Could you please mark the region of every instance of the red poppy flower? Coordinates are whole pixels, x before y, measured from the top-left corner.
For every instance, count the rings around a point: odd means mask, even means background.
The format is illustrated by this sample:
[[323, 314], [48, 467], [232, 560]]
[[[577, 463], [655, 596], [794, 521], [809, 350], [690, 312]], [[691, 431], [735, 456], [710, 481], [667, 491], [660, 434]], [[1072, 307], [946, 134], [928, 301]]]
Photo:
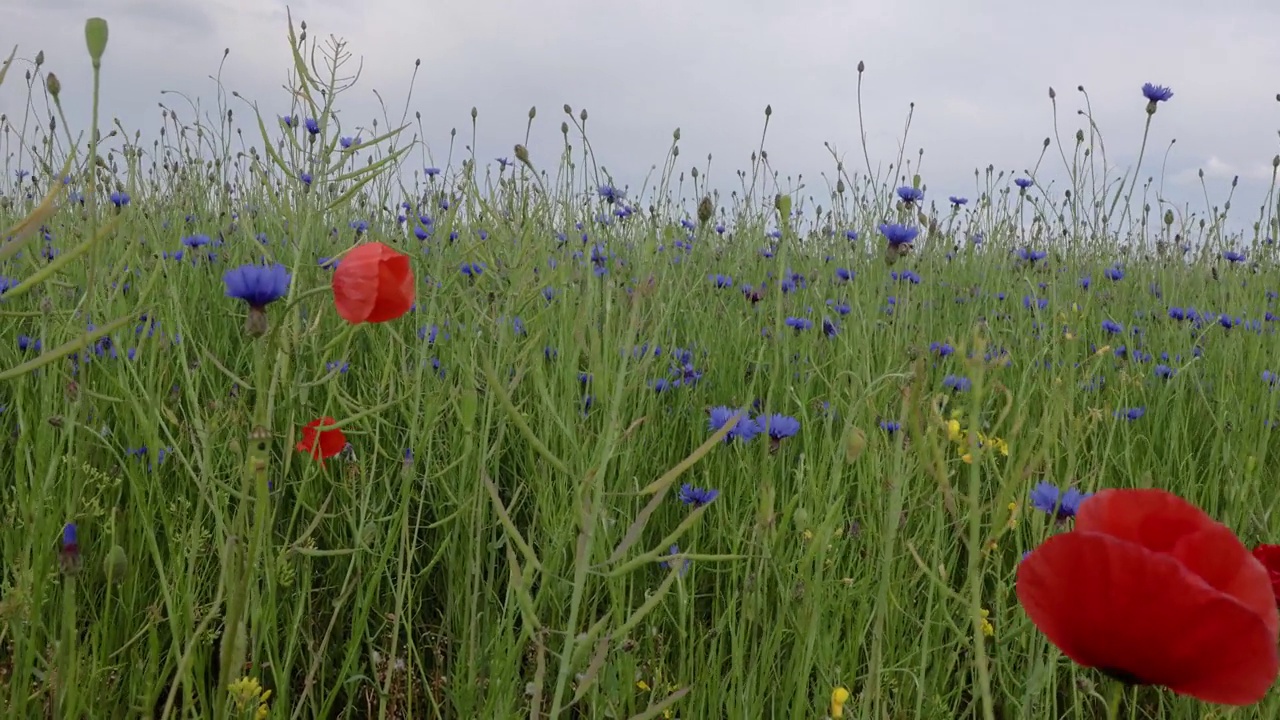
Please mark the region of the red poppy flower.
[[1080, 505], [1073, 530], [1053, 536], [1028, 555], [1018, 568], [1016, 592], [1028, 616], [1048, 639], [1074, 661], [1130, 683], [1162, 685], [1180, 694], [1226, 705], [1247, 705], [1262, 699], [1280, 671], [1277, 643], [1280, 621], [1268, 573], [1229, 529], [1175, 495], [1159, 490], [1103, 490]]
[[322, 461], [340, 453], [346, 445], [347, 441], [341, 429], [334, 427], [336, 421], [331, 417], [324, 417], [311, 421], [302, 428], [302, 439], [295, 445], [298, 451], [308, 453], [313, 457]]
[[405, 314], [413, 305], [415, 298], [415, 283], [409, 257], [381, 243], [373, 242], [357, 246], [341, 259], [332, 276], [332, 289], [337, 312], [344, 319], [352, 324], [364, 322], [377, 323], [393, 320]]
[[1280, 545], [1268, 544], [1260, 544], [1253, 551], [1253, 556], [1262, 563], [1268, 571], [1277, 603], [1280, 604]]

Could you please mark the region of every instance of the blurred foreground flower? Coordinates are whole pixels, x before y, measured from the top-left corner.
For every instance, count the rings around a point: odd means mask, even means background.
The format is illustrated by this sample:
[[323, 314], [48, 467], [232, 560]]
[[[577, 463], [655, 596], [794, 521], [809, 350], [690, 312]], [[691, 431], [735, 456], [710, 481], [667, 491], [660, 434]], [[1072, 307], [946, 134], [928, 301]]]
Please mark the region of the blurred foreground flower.
[[1102, 490], [1081, 504], [1074, 529], [1048, 538], [1019, 564], [1015, 591], [1029, 618], [1065, 655], [1084, 667], [1095, 668], [1125, 684], [1163, 685], [1176, 693], [1219, 704], [1246, 705], [1262, 700], [1276, 679], [1280, 664], [1277, 642], [1280, 620], [1268, 570], [1247, 550], [1231, 530], [1176, 495], [1157, 489]]
[[1280, 545], [1270, 544], [1262, 544], [1255, 547], [1252, 554], [1267, 570], [1277, 602], [1280, 605]]

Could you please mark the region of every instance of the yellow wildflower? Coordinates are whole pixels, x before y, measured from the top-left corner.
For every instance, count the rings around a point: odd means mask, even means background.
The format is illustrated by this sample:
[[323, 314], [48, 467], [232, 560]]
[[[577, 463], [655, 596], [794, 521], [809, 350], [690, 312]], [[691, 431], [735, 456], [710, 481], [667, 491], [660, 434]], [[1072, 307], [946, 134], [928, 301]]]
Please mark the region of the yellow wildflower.
[[1015, 502], [1010, 502], [1007, 507], [1009, 512], [1009, 517], [1007, 523], [1007, 527], [1012, 530], [1017, 527], [1019, 505]]
[[237, 710], [242, 713], [252, 709], [256, 706], [253, 717], [257, 720], [265, 720], [270, 712], [268, 704], [272, 691], [263, 688], [257, 678], [247, 677], [241, 677], [228, 685], [228, 691], [231, 696], [233, 704]]
[[837, 686], [832, 692], [830, 703], [830, 718], [843, 718], [843, 706], [849, 700], [850, 694], [846, 688]]
[[1009, 448], [1006, 441], [998, 437], [993, 436], [985, 440], [990, 444], [990, 446], [1003, 456], [1008, 457], [1009, 455]]
[[984, 635], [990, 637], [994, 636], [994, 628], [992, 624], [988, 619], [990, 614], [986, 608], [980, 610], [981, 620], [981, 628]]
[[959, 421], [955, 419], [947, 420], [946, 426], [947, 430], [947, 439], [954, 442], [959, 442], [963, 437], [961, 429], [961, 425]]
[[643, 680], [639, 680], [636, 683], [636, 688], [643, 692], [650, 692], [651, 688], [648, 683]]

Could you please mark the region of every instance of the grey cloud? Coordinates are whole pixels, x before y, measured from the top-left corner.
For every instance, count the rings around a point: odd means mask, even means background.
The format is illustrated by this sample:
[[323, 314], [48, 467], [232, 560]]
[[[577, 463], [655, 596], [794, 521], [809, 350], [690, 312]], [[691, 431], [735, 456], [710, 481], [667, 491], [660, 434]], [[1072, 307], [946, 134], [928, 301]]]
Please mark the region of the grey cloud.
[[[1190, 0], [1084, 1], [1067, 6], [955, 3], [938, 0], [872, 5], [822, 0], [780, 3], [757, 0], [652, 0], [632, 5], [553, 0], [522, 4], [493, 0], [433, 4], [397, 0], [342, 3], [292, 2], [293, 20], [307, 20], [312, 38], [341, 35], [365, 62], [365, 76], [343, 102], [343, 123], [352, 128], [382, 115], [371, 90], [378, 89], [398, 119], [416, 58], [423, 60], [409, 112], [421, 111], [431, 152], [441, 163], [452, 127], [459, 129], [459, 146], [470, 141], [470, 107], [481, 109], [478, 154], [482, 160], [509, 154], [512, 144], [523, 140], [528, 106], [540, 109], [530, 147], [541, 166], [555, 165], [560, 149], [560, 106], [590, 109], [589, 134], [605, 165], [623, 181], [637, 186], [668, 151], [674, 127], [682, 128], [680, 169], [703, 165], [712, 153], [712, 181], [728, 191], [758, 145], [766, 103], [774, 107], [767, 146], [781, 176], [803, 174], [814, 192], [835, 166], [823, 143], [830, 140], [853, 170], [863, 167], [855, 97], [858, 60], [865, 60], [863, 110], [873, 167], [884, 168], [897, 156], [910, 103], [916, 104], [904, 150], [909, 159], [924, 147], [923, 173], [933, 196], [975, 193], [973, 170], [989, 165], [1017, 172], [1033, 168], [1054, 128], [1047, 87], [1058, 90], [1058, 128], [1069, 152], [1085, 100], [1074, 88], [1085, 85], [1112, 164], [1134, 163], [1146, 118], [1139, 88], [1146, 80], [1171, 85], [1177, 94], [1154, 116], [1142, 176], [1166, 172], [1165, 192], [1174, 200], [1202, 204], [1197, 170], [1204, 167], [1213, 202], [1224, 199], [1231, 174], [1242, 175], [1234, 205], [1242, 209], [1262, 201], [1271, 157], [1277, 150], [1275, 88], [1261, 86], [1247, 69], [1280, 65], [1280, 51], [1266, 31], [1280, 22], [1280, 7], [1257, 0], [1214, 7]], [[279, 88], [290, 66], [282, 1], [218, 0], [208, 3], [143, 0], [60, 0], [22, 11], [24, 55], [42, 46], [81, 63], [84, 41], [68, 18], [94, 11], [113, 22], [106, 110], [127, 125], [153, 131], [160, 87], [181, 89], [213, 101], [208, 78], [229, 46], [225, 82], [271, 113], [287, 111], [290, 98]], [[1046, 154], [1039, 174], [1060, 193], [1065, 173], [1055, 147]], [[83, 86], [88, 77], [77, 67], [63, 79]], [[4, 87], [0, 103], [12, 105], [15, 89]]]

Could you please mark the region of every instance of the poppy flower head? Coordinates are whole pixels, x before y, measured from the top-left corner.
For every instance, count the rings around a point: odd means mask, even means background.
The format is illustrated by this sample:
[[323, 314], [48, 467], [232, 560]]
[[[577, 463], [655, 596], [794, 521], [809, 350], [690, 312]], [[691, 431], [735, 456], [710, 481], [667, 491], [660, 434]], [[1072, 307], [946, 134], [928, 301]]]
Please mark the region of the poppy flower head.
[[1220, 704], [1248, 705], [1264, 697], [1280, 670], [1277, 643], [1279, 623], [1273, 586], [1264, 566], [1248, 552], [1231, 530], [1181, 498], [1160, 490], [1103, 490], [1081, 503], [1073, 530], [1048, 538], [1018, 565], [1016, 593], [1027, 614], [1046, 637], [1073, 661], [1131, 683], [1162, 685], [1177, 693]]
[[401, 317], [412, 307], [415, 299], [415, 282], [409, 257], [381, 243], [373, 242], [357, 246], [344, 257], [333, 273], [332, 286], [335, 306], [339, 315], [345, 320], [353, 324], [365, 322], [375, 323], [386, 322]]
[[302, 430], [302, 438], [295, 447], [300, 452], [308, 453], [314, 458], [322, 461], [337, 455], [345, 448], [347, 441], [344, 434], [340, 428], [335, 427], [336, 421], [331, 417], [326, 416], [307, 423]]
[[1253, 551], [1253, 557], [1259, 561], [1267, 569], [1277, 603], [1280, 604], [1280, 545], [1270, 544], [1260, 544]]

